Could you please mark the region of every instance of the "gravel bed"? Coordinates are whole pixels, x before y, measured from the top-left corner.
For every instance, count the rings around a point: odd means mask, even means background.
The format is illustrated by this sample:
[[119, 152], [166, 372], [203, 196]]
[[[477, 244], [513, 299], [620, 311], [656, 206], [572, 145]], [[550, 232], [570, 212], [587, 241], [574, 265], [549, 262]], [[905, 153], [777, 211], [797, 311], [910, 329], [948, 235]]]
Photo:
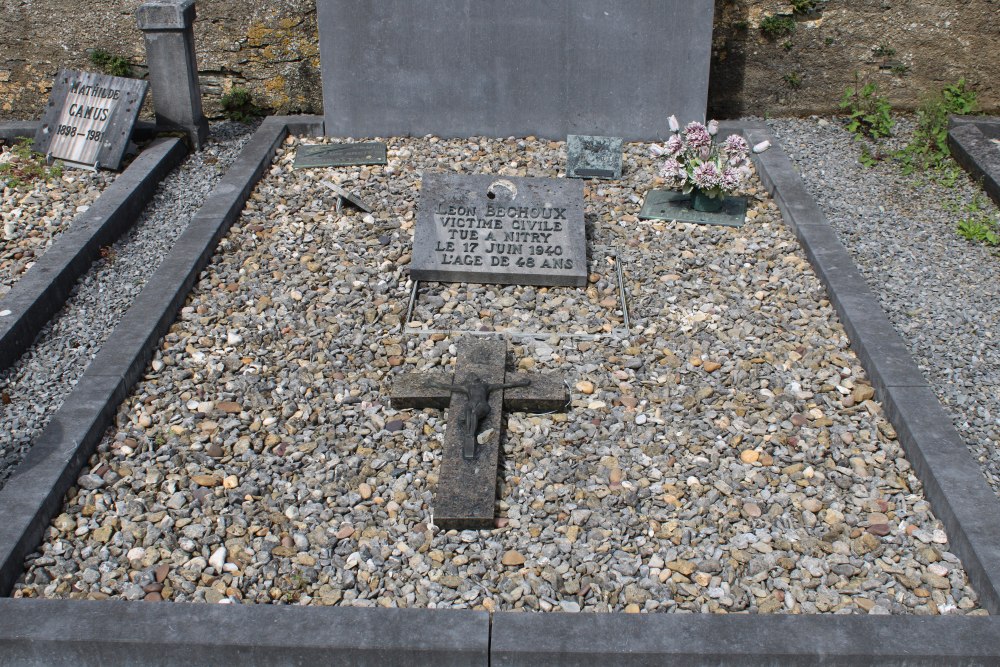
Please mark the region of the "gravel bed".
[[0, 183], [0, 261], [0, 298], [7, 294], [13, 286], [44, 252], [57, 236], [67, 229], [78, 214], [85, 212], [115, 178], [116, 172], [100, 171], [96, 172], [66, 168], [61, 177], [46, 181], [40, 180], [15, 188]]
[[[1000, 212], [979, 186], [963, 176], [951, 187], [903, 173], [890, 159], [870, 169], [858, 164], [859, 147], [837, 119], [769, 120], [769, 124], [852, 257], [924, 374], [995, 491], [1000, 494], [1000, 254], [994, 249], [968, 242], [955, 233], [958, 222], [969, 215], [965, 209], [974, 201], [996, 220]], [[913, 131], [913, 118], [900, 117], [890, 149], [903, 146]]]
[[0, 489], [39, 435], [140, 291], [155, 268], [166, 255], [212, 188], [238, 154], [250, 131], [246, 126], [234, 123], [214, 125], [208, 147], [201, 152], [187, 157], [180, 167], [167, 176], [136, 224], [103, 254], [80, 280], [68, 302], [41, 332], [31, 348], [12, 367], [0, 372], [0, 446]]
[[[754, 184], [748, 222], [742, 229], [638, 221], [635, 216], [656, 171], [643, 145], [626, 145], [624, 181], [588, 185], [586, 212], [591, 247], [620, 247], [634, 326], [627, 341], [610, 333], [620, 325], [615, 267], [595, 252], [586, 289], [428, 284], [411, 326], [467, 330], [518, 328], [543, 335], [510, 343], [519, 369], [564, 373], [573, 393], [568, 412], [539, 415], [507, 413], [495, 530], [444, 532], [434, 527], [432, 502], [447, 417], [438, 410], [393, 410], [387, 400], [399, 373], [449, 369], [460, 334], [411, 335], [403, 331], [410, 286], [407, 275], [420, 173], [429, 169], [527, 176], [563, 176], [564, 144], [532, 140], [390, 139], [387, 167], [292, 171], [296, 139], [290, 138], [216, 255], [135, 391], [27, 564], [15, 596], [553, 611], [985, 614], [905, 458], [825, 293], [772, 201]], [[347, 208], [339, 215], [323, 179], [335, 180], [375, 205], [371, 216]]]

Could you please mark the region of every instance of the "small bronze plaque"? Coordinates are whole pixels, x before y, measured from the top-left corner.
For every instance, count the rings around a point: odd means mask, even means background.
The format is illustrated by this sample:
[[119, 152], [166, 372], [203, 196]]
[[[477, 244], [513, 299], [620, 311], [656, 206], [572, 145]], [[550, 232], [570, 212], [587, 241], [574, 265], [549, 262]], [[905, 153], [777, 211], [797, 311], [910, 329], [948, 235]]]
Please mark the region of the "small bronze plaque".
[[386, 145], [381, 142], [360, 142], [362, 143], [303, 145], [298, 148], [294, 164], [294, 169], [309, 168], [353, 166], [364, 165], [383, 165], [387, 163]]
[[747, 207], [747, 199], [742, 197], [726, 197], [722, 209], [716, 212], [703, 212], [692, 209], [692, 196], [670, 190], [649, 190], [639, 215], [639, 219], [670, 220], [674, 221], [740, 227], [744, 224]]

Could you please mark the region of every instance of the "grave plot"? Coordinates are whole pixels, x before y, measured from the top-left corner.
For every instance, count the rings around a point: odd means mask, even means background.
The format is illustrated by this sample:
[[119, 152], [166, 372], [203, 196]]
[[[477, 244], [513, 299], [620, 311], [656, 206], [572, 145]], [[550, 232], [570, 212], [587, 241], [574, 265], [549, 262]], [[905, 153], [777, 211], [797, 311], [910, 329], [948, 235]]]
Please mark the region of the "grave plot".
[[[298, 140], [289, 139], [206, 271], [138, 386], [118, 410], [117, 422], [72, 489], [13, 593], [17, 597], [109, 598], [533, 610], [849, 613], [984, 613], [884, 415], [817, 278], [762, 187], [751, 186], [749, 222], [740, 229], [640, 222], [634, 216], [656, 169], [639, 146], [626, 146], [624, 181], [594, 186], [586, 201], [592, 269], [575, 303], [546, 304], [564, 295], [534, 287], [449, 286], [441, 307], [454, 302], [447, 333], [406, 334], [407, 274], [420, 175], [425, 170], [534, 176], [557, 176], [563, 148], [559, 142], [390, 140], [388, 165], [337, 170], [335, 180], [373, 204], [374, 212], [333, 211], [334, 192], [318, 183], [330, 174], [291, 170]], [[390, 389], [403, 374], [453, 371], [463, 336], [493, 322], [516, 318], [520, 308], [543, 338], [513, 338], [509, 370], [567, 376], [572, 398], [567, 410], [545, 415], [506, 411], [493, 531], [437, 531], [432, 513], [447, 419], [438, 409], [391, 409]], [[609, 300], [616, 272], [593, 249], [612, 246], [626, 262], [622, 277], [635, 323], [628, 336], [577, 337], [569, 322], [573, 317], [617, 324]]]
[[[56, 168], [50, 177], [41, 176], [31, 179], [25, 174], [16, 176], [24, 167], [18, 168], [19, 161], [14, 147], [4, 147], [0, 159], [0, 189], [2, 196], [0, 203], [0, 222], [2, 226], [0, 237], [0, 299], [4, 296], [62, 232], [69, 228], [74, 218], [88, 209], [114, 180], [117, 174], [109, 171], [88, 171]], [[4, 165], [11, 165], [9, 171], [2, 171]], [[12, 184], [14, 177], [19, 181], [17, 185]]]

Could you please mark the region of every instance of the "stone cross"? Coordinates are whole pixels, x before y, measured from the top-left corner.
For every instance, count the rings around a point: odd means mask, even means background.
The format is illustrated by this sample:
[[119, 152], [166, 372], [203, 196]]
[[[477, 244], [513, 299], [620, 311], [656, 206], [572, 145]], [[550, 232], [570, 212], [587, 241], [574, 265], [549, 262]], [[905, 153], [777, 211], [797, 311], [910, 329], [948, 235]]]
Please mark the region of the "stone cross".
[[[569, 397], [563, 378], [548, 374], [506, 373], [507, 344], [502, 338], [465, 337], [458, 342], [458, 358], [454, 377], [450, 378], [444, 373], [405, 374], [395, 382], [391, 397], [391, 405], [396, 409], [427, 408], [448, 409], [449, 413], [438, 485], [434, 501], [434, 523], [444, 529], [487, 529], [493, 527], [498, 461], [504, 421], [502, 410], [545, 412], [565, 409]], [[489, 410], [484, 412], [480, 406], [468, 406], [468, 387], [483, 382], [493, 390], [487, 393]], [[469, 414], [475, 415], [474, 442], [470, 451]]]

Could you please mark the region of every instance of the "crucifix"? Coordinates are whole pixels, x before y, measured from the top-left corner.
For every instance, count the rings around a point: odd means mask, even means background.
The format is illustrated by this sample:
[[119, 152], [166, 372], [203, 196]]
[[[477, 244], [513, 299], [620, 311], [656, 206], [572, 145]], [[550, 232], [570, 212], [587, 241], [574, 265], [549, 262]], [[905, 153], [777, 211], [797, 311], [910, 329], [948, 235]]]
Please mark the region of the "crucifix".
[[467, 337], [459, 340], [457, 362], [454, 376], [450, 378], [444, 373], [407, 374], [399, 377], [392, 390], [391, 404], [396, 409], [427, 408], [448, 409], [449, 414], [438, 485], [434, 500], [434, 523], [444, 529], [487, 529], [493, 527], [498, 461], [503, 427], [502, 410], [545, 412], [565, 409], [570, 399], [563, 379], [550, 374], [506, 373], [507, 343], [501, 338]]

